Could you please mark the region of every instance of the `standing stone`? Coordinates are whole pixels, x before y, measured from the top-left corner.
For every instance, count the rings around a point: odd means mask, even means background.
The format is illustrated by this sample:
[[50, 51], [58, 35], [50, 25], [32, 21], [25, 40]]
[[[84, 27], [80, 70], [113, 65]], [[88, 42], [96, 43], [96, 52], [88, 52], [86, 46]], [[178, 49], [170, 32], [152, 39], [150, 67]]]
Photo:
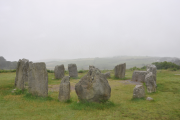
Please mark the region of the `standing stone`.
[[59, 65], [55, 66], [54, 73], [56, 79], [59, 79], [64, 77], [64, 75], [65, 69], [63, 64], [61, 65]]
[[133, 92], [133, 98], [144, 98], [145, 96], [145, 90], [143, 85], [136, 85]]
[[29, 65], [29, 60], [25, 59], [19, 59], [18, 64], [17, 62], [16, 74], [15, 83], [15, 87], [22, 90], [25, 88], [25, 83], [29, 82], [28, 81], [28, 74], [27, 73], [29, 72], [27, 72]]
[[117, 78], [124, 78], [125, 77], [126, 67], [126, 63], [122, 64], [120, 64], [116, 66], [115, 66], [114, 70], [116, 79]]
[[68, 64], [68, 69], [70, 78], [71, 77], [78, 77], [77, 67], [76, 64]]
[[111, 77], [110, 73], [112, 72], [108, 72], [104, 73], [104, 74], [106, 78], [110, 78]]
[[43, 97], [47, 97], [48, 95], [48, 75], [46, 67], [46, 64], [44, 62], [34, 63], [30, 62], [29, 65], [28, 73], [29, 93], [32, 93], [30, 94], [35, 95]]
[[132, 77], [132, 81], [141, 82], [145, 83], [143, 82], [145, 82], [145, 77], [147, 73], [147, 71], [134, 71]]
[[93, 68], [95, 68], [95, 66], [91, 65], [89, 65], [89, 70]]
[[148, 94], [149, 93], [154, 92], [156, 92], [156, 83], [154, 79], [154, 76], [152, 72], [148, 72], [148, 73], [145, 77], [145, 82], [147, 89]]
[[147, 70], [148, 72], [152, 72], [152, 73], [154, 77], [155, 82], [156, 80], [156, 75], [157, 69], [155, 65], [147, 65]]
[[90, 69], [86, 75], [81, 78], [79, 82], [75, 85], [75, 90], [78, 97], [80, 101], [84, 101], [83, 100], [90, 102], [97, 102], [106, 101], [110, 98], [111, 94], [111, 88], [104, 74], [102, 74], [100, 70], [96, 68], [92, 68], [94, 69]]
[[70, 99], [70, 83], [69, 76], [67, 76], [63, 77], [63, 79], [61, 81], [59, 89], [59, 101], [65, 101]]

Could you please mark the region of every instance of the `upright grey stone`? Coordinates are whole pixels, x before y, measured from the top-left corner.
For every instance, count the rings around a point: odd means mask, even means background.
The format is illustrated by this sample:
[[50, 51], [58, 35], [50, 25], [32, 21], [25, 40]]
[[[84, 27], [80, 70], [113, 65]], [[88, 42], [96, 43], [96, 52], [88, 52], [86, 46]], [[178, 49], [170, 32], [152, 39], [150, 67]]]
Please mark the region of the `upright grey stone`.
[[68, 69], [70, 78], [71, 77], [78, 77], [77, 67], [76, 64], [68, 64]]
[[29, 72], [27, 72], [29, 65], [29, 60], [25, 59], [19, 59], [18, 64], [17, 62], [16, 74], [15, 83], [15, 87], [22, 90], [25, 88], [25, 83], [29, 82], [28, 81], [28, 74], [27, 73]]
[[134, 71], [132, 77], [132, 81], [141, 82], [145, 83], [143, 82], [145, 82], [145, 77], [147, 73], [147, 71]]
[[34, 63], [30, 62], [29, 65], [28, 73], [29, 93], [31, 93], [31, 94], [43, 97], [47, 97], [48, 95], [48, 75], [46, 67], [46, 64], [44, 62]]
[[145, 90], [143, 85], [136, 85], [133, 92], [133, 98], [144, 98], [145, 96]]
[[111, 75], [111, 72], [108, 72], [104, 73], [104, 74], [106, 78], [110, 78], [111, 77], [110, 73]]
[[64, 77], [64, 75], [65, 69], [63, 64], [61, 65], [59, 65], [55, 66], [54, 73], [56, 79], [59, 79]]
[[75, 86], [75, 90], [78, 97], [80, 101], [84, 101], [83, 100], [91, 102], [98, 102], [105, 101], [109, 99], [111, 95], [111, 88], [104, 74], [102, 74], [100, 70], [96, 68], [92, 68], [94, 69], [90, 69], [88, 73], [80, 79], [80, 80]]
[[63, 77], [63, 79], [61, 81], [59, 89], [59, 101], [65, 101], [70, 99], [70, 83], [69, 76], [67, 76]]
[[154, 77], [155, 82], [156, 80], [156, 75], [157, 69], [155, 65], [147, 65], [147, 70], [148, 72], [152, 72], [152, 73]]
[[89, 70], [93, 68], [95, 68], [95, 66], [91, 65], [89, 65]]
[[145, 82], [147, 89], [148, 94], [149, 93], [154, 92], [156, 92], [156, 83], [154, 79], [154, 76], [152, 72], [148, 72], [148, 73], [145, 77]]
[[115, 67], [114, 69], [115, 77], [120, 78], [124, 78], [125, 77], [126, 67], [126, 63], [122, 64], [120, 64], [116, 66]]

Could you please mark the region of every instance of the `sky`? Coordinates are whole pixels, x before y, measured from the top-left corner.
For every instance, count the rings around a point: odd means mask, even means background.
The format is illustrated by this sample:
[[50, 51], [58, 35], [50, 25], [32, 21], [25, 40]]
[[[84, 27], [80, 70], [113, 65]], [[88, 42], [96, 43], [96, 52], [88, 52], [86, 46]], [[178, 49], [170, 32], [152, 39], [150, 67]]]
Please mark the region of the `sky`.
[[73, 59], [82, 58], [105, 57], [120, 56], [124, 55], [131, 56], [148, 56], [171, 57], [180, 57], [180, 0], [15, 0], [0, 0], [0, 56], [4, 56], [7, 61], [17, 61], [20, 59], [25, 58], [30, 60], [55, 59]]

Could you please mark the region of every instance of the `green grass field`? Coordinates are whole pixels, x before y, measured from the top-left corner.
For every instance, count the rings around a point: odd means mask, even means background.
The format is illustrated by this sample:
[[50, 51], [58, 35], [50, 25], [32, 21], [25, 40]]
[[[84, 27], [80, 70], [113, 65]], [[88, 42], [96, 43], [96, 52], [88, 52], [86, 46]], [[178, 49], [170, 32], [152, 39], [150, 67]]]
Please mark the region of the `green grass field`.
[[[53, 86], [59, 86], [61, 80], [54, 79], [54, 73], [48, 73], [49, 81], [49, 97], [47, 98], [36, 97], [32, 96], [25, 91], [23, 93], [19, 92], [19, 94], [14, 94], [11, 92], [14, 88], [15, 73], [0, 73], [0, 120], [47, 120], [52, 120], [56, 119], [63, 120], [69, 120], [73, 119], [82, 120], [102, 120], [107, 119], [128, 120], [132, 120], [136, 119], [141, 120], [147, 120], [151, 119], [156, 120], [180, 120], [180, 75], [174, 75], [176, 74], [180, 74], [180, 71], [176, 71], [158, 70], [157, 75], [157, 92], [149, 94], [147, 93], [145, 95], [151, 97], [155, 100], [151, 101], [147, 101], [144, 99], [140, 99], [132, 100], [133, 90], [136, 85], [130, 84], [126, 84], [119, 82], [124, 80], [112, 79], [108, 79], [109, 83], [111, 87], [111, 97], [109, 102], [102, 104], [92, 103], [77, 103], [78, 99], [76, 94], [74, 90], [71, 91], [71, 100], [66, 102], [58, 102], [58, 91], [52, 91]], [[85, 73], [79, 73], [79, 77], [76, 79], [71, 79], [71, 85], [74, 86]], [[133, 71], [127, 70], [126, 73], [126, 79], [131, 79]]]

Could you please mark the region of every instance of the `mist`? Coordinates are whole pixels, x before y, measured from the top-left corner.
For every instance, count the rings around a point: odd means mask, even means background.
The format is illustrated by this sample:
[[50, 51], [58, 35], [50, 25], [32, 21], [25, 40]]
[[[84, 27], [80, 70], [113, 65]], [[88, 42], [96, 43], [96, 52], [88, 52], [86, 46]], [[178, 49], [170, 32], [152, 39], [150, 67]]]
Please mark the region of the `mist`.
[[122, 55], [135, 56], [141, 56], [180, 57], [180, 14], [180, 0], [153, 0], [149, 1], [139, 0], [94, 0], [69, 0], [65, 1], [47, 0], [25, 0], [27, 1], [19, 0], [14, 1], [12, 0], [0, 0], [0, 56], [4, 56], [8, 61], [16, 61], [22, 58], [26, 58], [30, 60], [51, 59], [71, 59], [82, 58], [105, 57], [109, 57]]

